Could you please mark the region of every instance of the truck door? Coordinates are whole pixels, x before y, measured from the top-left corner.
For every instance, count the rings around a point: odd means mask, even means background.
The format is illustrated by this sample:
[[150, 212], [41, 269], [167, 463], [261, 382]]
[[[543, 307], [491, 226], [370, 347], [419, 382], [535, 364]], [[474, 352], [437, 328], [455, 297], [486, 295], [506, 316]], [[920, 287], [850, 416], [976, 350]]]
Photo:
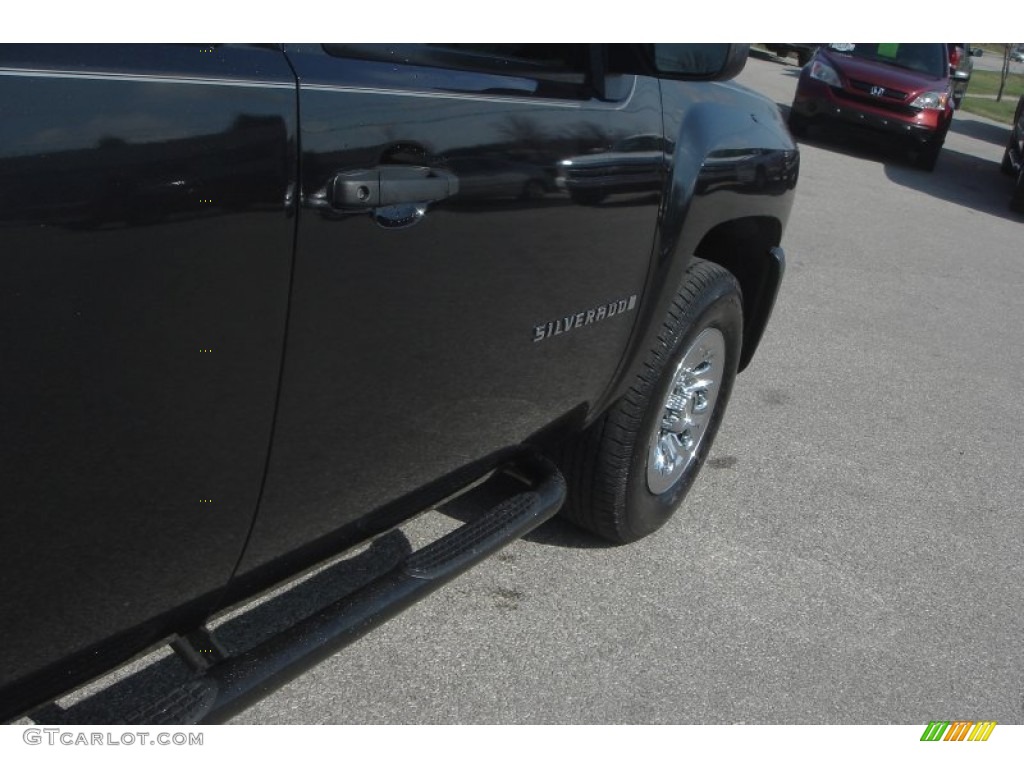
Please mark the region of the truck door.
[[61, 46], [0, 46], [0, 521], [0, 627], [0, 710], [65, 689], [144, 648], [210, 605], [236, 565], [254, 514], [266, 458], [280, 370], [295, 222], [293, 209], [296, 161], [295, 80], [281, 51], [243, 46]]
[[664, 176], [664, 147], [658, 83], [642, 77], [612, 76], [596, 87], [591, 45], [425, 45], [421, 46], [303, 46], [285, 49], [300, 81], [302, 203], [281, 402], [265, 494], [241, 571], [256, 569], [288, 551], [347, 526], [357, 529], [362, 516], [413, 489], [505, 446], [513, 445], [572, 409], [594, 402], [605, 390], [626, 346], [648, 269]]

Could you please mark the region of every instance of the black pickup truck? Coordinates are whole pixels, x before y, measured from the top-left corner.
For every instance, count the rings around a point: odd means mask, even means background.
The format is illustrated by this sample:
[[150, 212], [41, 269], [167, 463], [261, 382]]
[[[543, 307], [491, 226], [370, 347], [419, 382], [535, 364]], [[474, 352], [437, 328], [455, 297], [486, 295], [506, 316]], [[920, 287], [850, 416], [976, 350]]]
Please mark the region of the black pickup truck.
[[[783, 239], [800, 158], [774, 103], [729, 81], [747, 59], [745, 45], [302, 45], [0, 45], [0, 625], [0, 722], [60, 720], [57, 698], [169, 643], [188, 670], [184, 681], [107, 718], [135, 722], [219, 722], [557, 513], [613, 542], [630, 542], [661, 527], [683, 498], [708, 454], [737, 373], [752, 361], [784, 274]], [[225, 647], [210, 624], [323, 563], [379, 541], [422, 512], [453, 508], [463, 525], [356, 583], [350, 591], [246, 647]]]

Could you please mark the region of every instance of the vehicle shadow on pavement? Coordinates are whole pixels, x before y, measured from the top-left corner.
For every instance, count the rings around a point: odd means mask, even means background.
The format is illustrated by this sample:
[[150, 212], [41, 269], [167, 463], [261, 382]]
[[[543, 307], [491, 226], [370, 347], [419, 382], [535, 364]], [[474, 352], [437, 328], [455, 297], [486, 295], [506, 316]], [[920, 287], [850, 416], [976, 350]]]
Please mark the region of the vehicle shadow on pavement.
[[[872, 135], [838, 126], [818, 127], [812, 128], [807, 137], [799, 139], [797, 144], [815, 147], [882, 164], [887, 178], [897, 184], [980, 212], [1006, 219], [1019, 221], [1023, 218], [1009, 210], [1009, 203], [1013, 190], [1013, 180], [1001, 173], [998, 166], [1001, 153], [994, 153], [991, 160], [944, 147], [933, 172], [924, 171], [914, 166], [911, 151], [892, 142], [880, 141]], [[961, 121], [964, 131], [977, 131], [981, 140], [985, 140], [987, 124], [972, 121]], [[784, 117], [788, 115], [789, 109], [783, 108]]]
[[1009, 138], [1010, 130], [1010, 125], [998, 125], [973, 119], [960, 113], [952, 122], [950, 131], [972, 138], [1005, 147]]
[[582, 529], [560, 517], [556, 517], [525, 536], [525, 540], [533, 543], [572, 549], [606, 549], [615, 547], [616, 545]]
[[989, 215], [1016, 221], [1024, 221], [1023, 217], [1011, 211], [1009, 205], [1014, 185], [1013, 180], [1000, 172], [998, 160], [981, 160], [977, 156], [943, 148], [935, 169], [930, 175], [905, 165], [885, 164], [886, 177], [898, 184], [948, 202], [954, 203]]

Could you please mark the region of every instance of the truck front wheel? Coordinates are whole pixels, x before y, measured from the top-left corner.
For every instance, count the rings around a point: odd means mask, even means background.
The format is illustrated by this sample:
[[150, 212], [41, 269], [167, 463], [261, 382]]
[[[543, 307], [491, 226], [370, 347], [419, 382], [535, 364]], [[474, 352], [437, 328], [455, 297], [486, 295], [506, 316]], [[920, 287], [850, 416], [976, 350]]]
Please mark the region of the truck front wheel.
[[665, 317], [656, 343], [626, 394], [566, 450], [561, 463], [569, 485], [569, 497], [562, 513], [582, 527], [618, 544], [634, 541], [660, 528], [672, 515], [692, 485], [710, 449], [727, 406], [738, 364], [742, 337], [742, 305], [739, 284], [728, 270], [710, 262], [695, 259]]

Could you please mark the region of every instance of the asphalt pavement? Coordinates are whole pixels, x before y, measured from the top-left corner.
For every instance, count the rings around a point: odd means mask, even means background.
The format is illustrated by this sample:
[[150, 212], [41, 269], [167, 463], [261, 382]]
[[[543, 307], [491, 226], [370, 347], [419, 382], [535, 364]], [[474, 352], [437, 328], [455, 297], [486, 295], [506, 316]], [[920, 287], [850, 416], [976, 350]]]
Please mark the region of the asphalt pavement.
[[[607, 547], [556, 520], [237, 717], [240, 723], [923, 723], [957, 719], [1024, 723], [1024, 471], [1024, 361], [1024, 219], [1007, 211], [1011, 182], [997, 170], [1007, 129], [977, 116], [958, 114], [934, 173], [915, 170], [901, 153], [818, 135], [802, 145], [802, 172], [784, 245], [789, 265], [777, 308], [754, 363], [740, 377], [710, 461], [675, 519], [650, 538], [626, 547]], [[738, 80], [787, 107], [797, 83], [795, 65], [753, 58]], [[421, 520], [424, 536], [437, 523]]]

